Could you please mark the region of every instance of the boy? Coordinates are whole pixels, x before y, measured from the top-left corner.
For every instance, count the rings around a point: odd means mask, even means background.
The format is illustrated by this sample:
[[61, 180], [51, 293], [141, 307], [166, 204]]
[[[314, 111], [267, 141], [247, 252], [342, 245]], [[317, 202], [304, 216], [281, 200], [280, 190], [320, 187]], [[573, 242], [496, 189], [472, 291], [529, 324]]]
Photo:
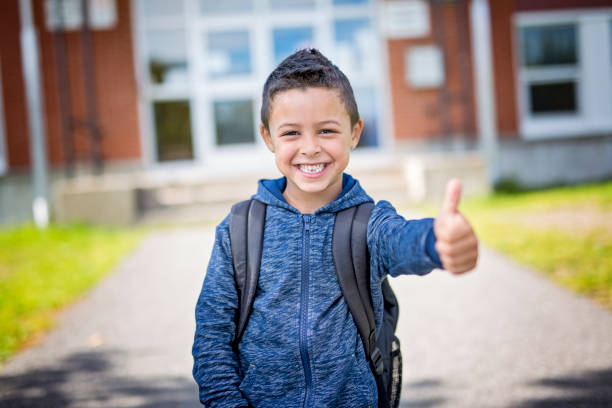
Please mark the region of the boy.
[[[342, 295], [333, 264], [331, 244], [335, 216], [338, 211], [372, 200], [352, 177], [343, 173], [348, 163], [350, 150], [356, 147], [363, 127], [350, 84], [342, 72], [315, 49], [306, 49], [297, 52], [282, 62], [270, 75], [264, 85], [260, 132], [284, 177], [276, 180], [261, 180], [254, 198], [267, 204], [265, 231], [257, 291], [248, 324], [238, 346], [233, 348], [236, 310], [239, 306], [235, 285], [227, 217], [217, 228], [215, 243], [196, 310], [196, 333], [193, 347], [194, 377], [199, 386], [201, 403], [210, 407], [377, 407], [377, 390], [355, 324]], [[421, 275], [442, 267], [456, 274], [465, 273], [477, 264], [477, 240], [469, 224], [457, 210], [461, 185], [454, 181], [448, 184], [444, 205], [437, 219], [405, 221], [386, 200], [378, 202], [372, 212], [367, 229], [367, 244], [370, 255], [371, 291], [377, 326], [381, 328], [382, 312], [381, 282], [387, 275], [414, 274]]]

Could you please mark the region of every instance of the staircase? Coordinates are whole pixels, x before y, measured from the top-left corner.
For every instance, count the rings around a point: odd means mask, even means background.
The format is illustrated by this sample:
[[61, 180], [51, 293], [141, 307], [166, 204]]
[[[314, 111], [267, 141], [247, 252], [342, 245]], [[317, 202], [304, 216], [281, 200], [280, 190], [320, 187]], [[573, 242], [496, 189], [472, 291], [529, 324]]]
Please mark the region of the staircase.
[[[150, 172], [134, 175], [124, 174], [83, 177], [73, 180], [60, 180], [54, 184], [54, 220], [59, 222], [84, 221], [106, 224], [169, 224], [218, 223], [228, 214], [232, 204], [250, 198], [256, 191], [258, 178], [274, 178], [280, 175], [271, 163], [250, 169], [228, 163], [220, 174], [186, 168], [184, 173], [169, 172], [154, 174]], [[463, 183], [464, 195], [479, 194], [487, 191], [484, 163], [477, 154], [432, 154], [394, 155], [377, 152], [356, 152], [351, 158], [350, 164], [346, 171], [358, 179], [365, 190], [375, 201], [388, 200], [399, 210], [409, 208], [411, 203], [425, 201], [441, 203], [446, 182], [450, 177], [458, 177]]]
[[[139, 216], [137, 221], [142, 224], [162, 224], [217, 223], [228, 214], [232, 204], [250, 198], [256, 191], [258, 178], [251, 175], [247, 175], [229, 177], [201, 182], [175, 182], [169, 184], [137, 188], [136, 198]], [[400, 166], [389, 165], [375, 167], [359, 166], [348, 170], [361, 184], [369, 195], [377, 201], [382, 199], [391, 201], [396, 206], [404, 205], [407, 200], [407, 192]]]
[[228, 214], [232, 204], [250, 198], [257, 190], [257, 179], [249, 176], [233, 177], [194, 183], [176, 182], [170, 184], [147, 187], [139, 187], [136, 191], [136, 199], [139, 217], [138, 224], [166, 224], [215, 223], [220, 221]]

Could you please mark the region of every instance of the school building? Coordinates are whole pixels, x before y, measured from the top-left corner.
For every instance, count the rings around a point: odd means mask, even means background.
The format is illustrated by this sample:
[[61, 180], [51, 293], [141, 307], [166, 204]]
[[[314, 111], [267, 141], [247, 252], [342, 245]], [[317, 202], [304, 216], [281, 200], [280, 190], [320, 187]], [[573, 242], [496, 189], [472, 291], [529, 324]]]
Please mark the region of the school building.
[[360, 145], [362, 152], [412, 153], [479, 151], [494, 169], [494, 179], [512, 179], [531, 186], [605, 179], [612, 177], [612, 0], [101, 0], [7, 0], [0, 2], [0, 220], [29, 218], [32, 185], [14, 180], [32, 180], [37, 160], [44, 163], [48, 183], [85, 174], [154, 173], [170, 179], [179, 174], [205, 175], [251, 171], [273, 164], [257, 132], [263, 81], [278, 62], [298, 48], [316, 46], [346, 73], [354, 88], [360, 112], [366, 124]]

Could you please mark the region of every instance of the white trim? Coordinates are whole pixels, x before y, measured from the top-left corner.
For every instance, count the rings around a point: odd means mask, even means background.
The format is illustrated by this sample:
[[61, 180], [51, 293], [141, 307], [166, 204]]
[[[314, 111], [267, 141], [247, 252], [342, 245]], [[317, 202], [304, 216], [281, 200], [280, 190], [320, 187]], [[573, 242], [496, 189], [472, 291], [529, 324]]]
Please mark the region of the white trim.
[[[393, 102], [391, 88], [390, 68], [388, 43], [388, 39], [382, 34], [383, 30], [381, 26], [382, 20], [376, 17], [373, 19], [375, 32], [379, 33], [378, 39], [380, 52], [378, 56], [381, 62], [381, 72], [378, 76], [379, 100], [380, 101], [377, 113], [379, 120], [379, 127], [380, 131], [379, 136], [379, 145], [384, 149], [389, 150], [396, 144], [393, 108]], [[379, 16], [382, 8], [385, 6], [383, 2], [373, 2], [372, 13], [373, 16]]]
[[[581, 89], [584, 107], [583, 111], [585, 118], [590, 124], [593, 129], [603, 128], [608, 131], [612, 131], [612, 44], [611, 40], [612, 20], [612, 8], [609, 13], [584, 15], [581, 19], [580, 42], [579, 54], [583, 61], [582, 69], [584, 73], [581, 79]], [[607, 89], [607, 92], [602, 92], [602, 89]]]
[[30, 154], [30, 164], [33, 188], [32, 214], [36, 225], [40, 228], [45, 228], [49, 220], [48, 204], [49, 192], [45, 120], [44, 97], [42, 86], [38, 36], [34, 23], [31, 0], [19, 0], [19, 9], [21, 25], [20, 30], [20, 39], [23, 76], [29, 130]]
[[479, 140], [487, 161], [489, 180], [494, 183], [499, 179], [499, 170], [497, 128], [495, 90], [495, 84], [493, 64], [490, 8], [487, 0], [473, 0], [470, 6], [470, 18], [472, 53], [473, 57], [476, 117]]
[[[612, 8], [597, 8], [539, 12], [524, 12], [516, 13], [513, 19], [515, 32], [514, 38], [516, 46], [515, 63], [519, 126], [521, 135], [526, 139], [540, 139], [585, 136], [612, 132], [612, 43], [610, 39], [611, 34]], [[522, 56], [520, 30], [525, 27], [554, 25], [571, 24], [576, 25], [576, 34], [577, 64], [566, 66], [551, 66], [540, 68], [527, 68], [522, 66]], [[577, 112], [565, 114], [533, 115], [528, 112], [528, 87], [530, 83], [555, 83], [563, 80], [575, 81], [576, 85]]]
[[146, 99], [143, 94], [143, 81], [145, 81], [144, 70], [142, 61], [145, 60], [142, 58], [144, 51], [142, 45], [141, 31], [140, 28], [141, 24], [140, 19], [143, 14], [138, 6], [143, 3], [138, 0], [131, 0], [130, 4], [131, 10], [132, 36], [134, 72], [136, 87], [138, 115], [138, 123], [139, 137], [141, 149], [141, 162], [144, 168], [150, 168], [153, 164], [153, 152], [151, 144], [150, 129], [148, 121], [147, 123]]
[[2, 75], [2, 62], [0, 58], [0, 176], [6, 173], [8, 169], [8, 158], [6, 150], [6, 137], [5, 133], [4, 110], [3, 92]]

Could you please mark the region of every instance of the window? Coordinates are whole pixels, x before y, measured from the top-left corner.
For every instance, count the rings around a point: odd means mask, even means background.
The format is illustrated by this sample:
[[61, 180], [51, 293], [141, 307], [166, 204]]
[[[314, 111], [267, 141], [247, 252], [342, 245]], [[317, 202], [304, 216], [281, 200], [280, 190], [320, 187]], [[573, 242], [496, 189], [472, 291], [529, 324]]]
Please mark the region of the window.
[[214, 102], [214, 113], [216, 142], [218, 146], [245, 143], [254, 143], [255, 139], [254, 135], [253, 104], [252, 100], [232, 100], [230, 101], [218, 101]]
[[570, 25], [558, 25], [525, 27], [521, 30], [522, 60], [527, 99], [527, 114], [533, 116], [556, 114], [577, 114], [579, 109], [577, 89], [579, 62], [577, 51], [577, 33], [576, 24]]
[[442, 50], [436, 45], [416, 45], [410, 47], [405, 54], [405, 77], [406, 83], [410, 85], [412, 89], [417, 89], [438, 88], [444, 85], [445, 79], [444, 55]]
[[178, 29], [160, 29], [148, 31], [146, 40], [147, 46], [147, 62], [150, 78], [150, 82], [155, 84], [178, 83], [185, 83], [187, 80], [187, 56], [184, 30]]
[[203, 14], [220, 14], [243, 13], [249, 12], [253, 10], [253, 0], [200, 0], [200, 9]]
[[572, 25], [558, 25], [534, 27], [527, 27], [522, 29], [523, 57], [524, 65], [531, 67], [558, 65], [576, 64], [578, 60], [577, 56], [576, 27], [573, 23]]
[[313, 8], [316, 0], [269, 0], [271, 9], [290, 9], [309, 8]]
[[360, 146], [378, 145], [383, 124], [379, 116], [382, 109], [379, 94], [382, 84], [380, 47], [375, 32], [376, 1], [366, 0], [134, 0], [140, 75], [145, 79], [141, 83], [142, 110], [147, 113], [143, 144], [149, 157], [172, 168], [172, 161], [192, 160], [201, 164], [224, 163], [229, 150], [233, 159], [248, 161], [259, 157], [252, 154], [254, 149], [265, 151], [265, 147], [257, 135], [258, 116], [263, 83], [272, 69], [295, 50], [317, 46], [349, 76], [366, 126]]
[[577, 112], [576, 91], [576, 85], [575, 81], [570, 81], [566, 82], [560, 82], [541, 84], [535, 83], [529, 84], [529, 95], [530, 111], [532, 115], [557, 113], [573, 113]]
[[177, 161], [190, 161], [195, 159], [196, 153], [194, 149], [192, 122], [192, 101], [189, 93], [190, 89], [189, 74], [193, 61], [189, 58], [188, 43], [189, 32], [185, 19], [186, 3], [181, 0], [176, 1], [156, 0], [139, 0], [137, 4], [139, 12], [139, 36], [142, 56], [141, 73], [146, 80], [142, 82], [145, 102], [144, 110], [148, 113], [148, 128], [144, 131], [151, 141], [144, 146], [150, 148], [145, 152], [158, 163], [171, 163]]
[[374, 146], [378, 146], [378, 124], [376, 108], [377, 108], [376, 94], [374, 88], [356, 88], [354, 92], [360, 115], [364, 122], [364, 125], [358, 147]]
[[369, 0], [333, 0], [333, 4], [336, 5], [357, 5], [364, 4], [368, 3]]
[[612, 38], [611, 27], [612, 9], [599, 9], [595, 11], [577, 10], [517, 13], [515, 20], [517, 26], [518, 90], [520, 109], [520, 131], [524, 138], [540, 138], [591, 135], [612, 132]]
[[313, 29], [310, 27], [299, 27], [295, 28], [279, 28], [273, 30], [274, 56], [275, 65], [279, 64], [284, 59], [296, 51], [305, 48], [313, 46]]
[[143, 3], [143, 12], [146, 17], [180, 16], [183, 12], [183, 1], [153, 0], [145, 0]]
[[153, 109], [157, 150], [157, 159], [160, 161], [180, 160], [193, 159], [193, 149], [191, 139], [191, 115], [189, 101], [185, 100], [178, 100], [174, 101], [157, 101], [153, 103]]
[[208, 71], [211, 78], [233, 75], [247, 74], [251, 72], [251, 57], [249, 43], [249, 32], [245, 30], [240, 31], [218, 32], [214, 32], [208, 33], [208, 62], [207, 60]]
[[375, 49], [375, 42], [373, 33], [370, 27], [370, 18], [365, 18], [347, 19], [341, 19], [335, 20], [333, 26], [335, 49], [339, 67], [349, 75], [356, 72], [364, 71], [367, 67], [366, 61], [372, 60], [369, 53]]

